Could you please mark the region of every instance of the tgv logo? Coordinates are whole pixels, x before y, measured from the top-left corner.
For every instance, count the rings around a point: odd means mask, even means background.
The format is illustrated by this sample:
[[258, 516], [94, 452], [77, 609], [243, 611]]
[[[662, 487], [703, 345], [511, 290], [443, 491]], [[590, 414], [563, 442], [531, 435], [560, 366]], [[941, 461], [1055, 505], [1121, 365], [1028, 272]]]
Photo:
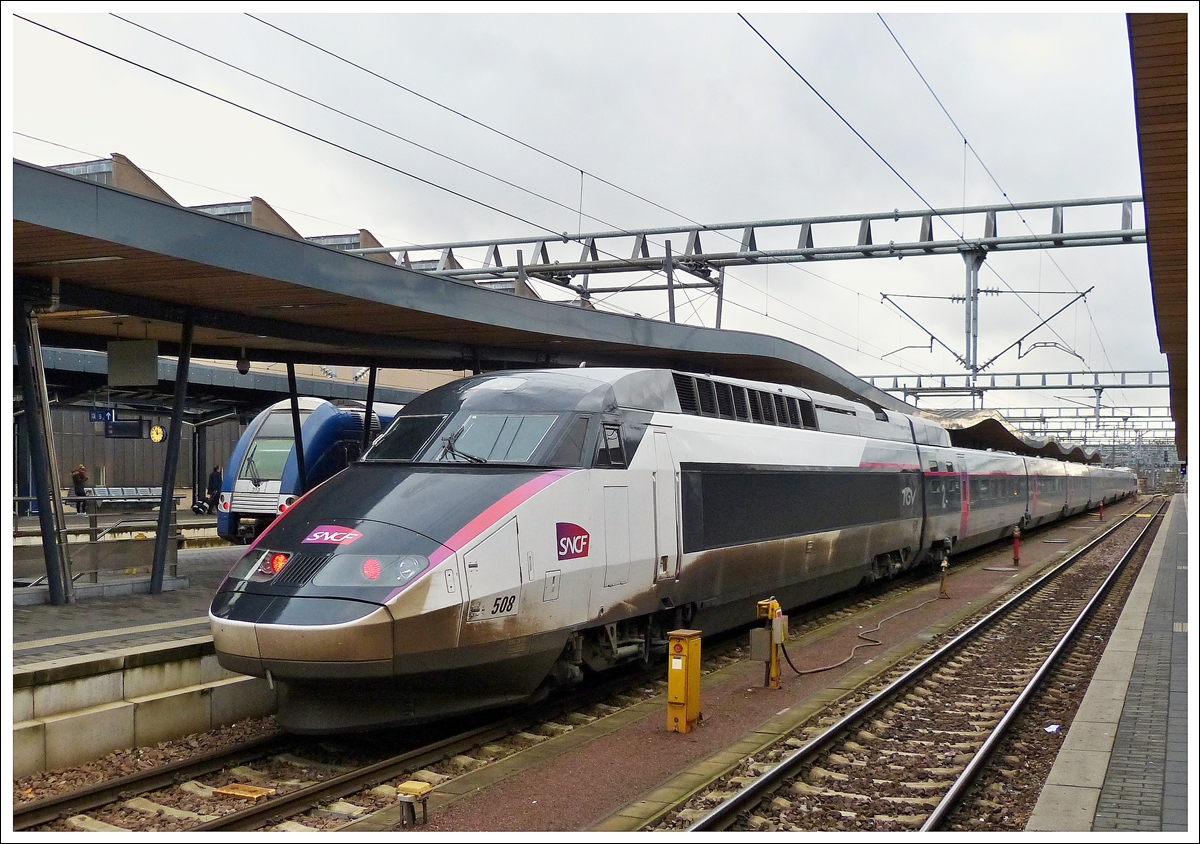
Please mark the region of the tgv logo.
[[556, 523], [557, 537], [557, 555], [559, 560], [573, 559], [588, 556], [590, 537], [588, 532], [580, 526], [570, 523]]
[[349, 528], [331, 525], [320, 525], [312, 531], [301, 543], [318, 543], [342, 545], [350, 544], [362, 536], [360, 532]]

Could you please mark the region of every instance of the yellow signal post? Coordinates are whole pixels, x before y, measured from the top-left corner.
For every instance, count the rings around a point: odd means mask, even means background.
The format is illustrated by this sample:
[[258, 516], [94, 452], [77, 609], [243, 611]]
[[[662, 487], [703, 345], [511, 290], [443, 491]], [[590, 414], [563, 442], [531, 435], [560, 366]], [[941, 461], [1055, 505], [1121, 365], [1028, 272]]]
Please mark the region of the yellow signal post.
[[752, 649], [752, 658], [761, 659], [766, 665], [764, 687], [776, 689], [781, 688], [779, 653], [781, 647], [787, 636], [787, 617], [783, 615], [779, 603], [774, 599], [763, 600], [757, 603], [757, 617], [767, 621], [767, 626], [759, 631], [752, 631], [751, 645]]
[[688, 733], [695, 727], [700, 719], [701, 634], [698, 630], [681, 629], [669, 632], [667, 698], [668, 702], [667, 725], [669, 731]]

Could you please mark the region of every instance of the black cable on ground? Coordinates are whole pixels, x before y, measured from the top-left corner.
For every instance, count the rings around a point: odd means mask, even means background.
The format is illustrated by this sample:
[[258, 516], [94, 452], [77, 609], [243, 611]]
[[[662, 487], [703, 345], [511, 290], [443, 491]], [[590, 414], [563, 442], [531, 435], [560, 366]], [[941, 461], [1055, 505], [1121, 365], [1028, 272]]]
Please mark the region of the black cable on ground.
[[804, 675], [824, 672], [843, 665], [851, 660], [858, 649], [871, 646], [878, 646], [882, 644], [880, 640], [871, 638], [868, 634], [878, 632], [886, 622], [903, 614], [919, 609], [928, 604], [936, 602], [939, 598], [935, 597], [912, 607], [899, 611], [881, 620], [873, 629], [858, 633], [858, 637], [865, 640], [866, 644], [856, 645], [845, 659], [839, 662], [822, 667], [803, 670], [795, 668], [782, 642], [779, 646], [788, 664], [797, 675]]

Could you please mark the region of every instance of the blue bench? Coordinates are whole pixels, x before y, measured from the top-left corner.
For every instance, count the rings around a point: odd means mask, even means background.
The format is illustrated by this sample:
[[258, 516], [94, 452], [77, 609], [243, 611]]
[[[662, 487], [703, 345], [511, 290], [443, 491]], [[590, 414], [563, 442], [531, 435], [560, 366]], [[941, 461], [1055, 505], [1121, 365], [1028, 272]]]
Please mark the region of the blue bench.
[[161, 503], [162, 487], [92, 487], [87, 493], [98, 509], [123, 510], [153, 508]]

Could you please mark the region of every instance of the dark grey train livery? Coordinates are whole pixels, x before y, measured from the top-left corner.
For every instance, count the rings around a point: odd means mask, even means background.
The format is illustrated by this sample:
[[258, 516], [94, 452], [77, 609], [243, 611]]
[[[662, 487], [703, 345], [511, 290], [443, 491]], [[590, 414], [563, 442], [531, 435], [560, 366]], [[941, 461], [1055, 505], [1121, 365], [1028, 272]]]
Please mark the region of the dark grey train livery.
[[550, 687], [665, 650], [667, 631], [684, 625], [712, 633], [754, 620], [756, 601], [772, 596], [793, 607], [1001, 538], [1015, 529], [1057, 519], [1136, 492], [1136, 476], [1126, 471], [954, 448], [944, 428], [920, 417], [880, 411], [837, 397], [785, 386], [659, 370], [581, 369], [486, 374], [445, 385], [413, 400], [360, 460], [301, 498], [266, 530], [225, 579], [211, 606], [210, 619], [220, 663], [230, 670], [271, 678], [280, 688], [279, 723], [291, 731], [317, 733], [419, 723], [529, 699]]

